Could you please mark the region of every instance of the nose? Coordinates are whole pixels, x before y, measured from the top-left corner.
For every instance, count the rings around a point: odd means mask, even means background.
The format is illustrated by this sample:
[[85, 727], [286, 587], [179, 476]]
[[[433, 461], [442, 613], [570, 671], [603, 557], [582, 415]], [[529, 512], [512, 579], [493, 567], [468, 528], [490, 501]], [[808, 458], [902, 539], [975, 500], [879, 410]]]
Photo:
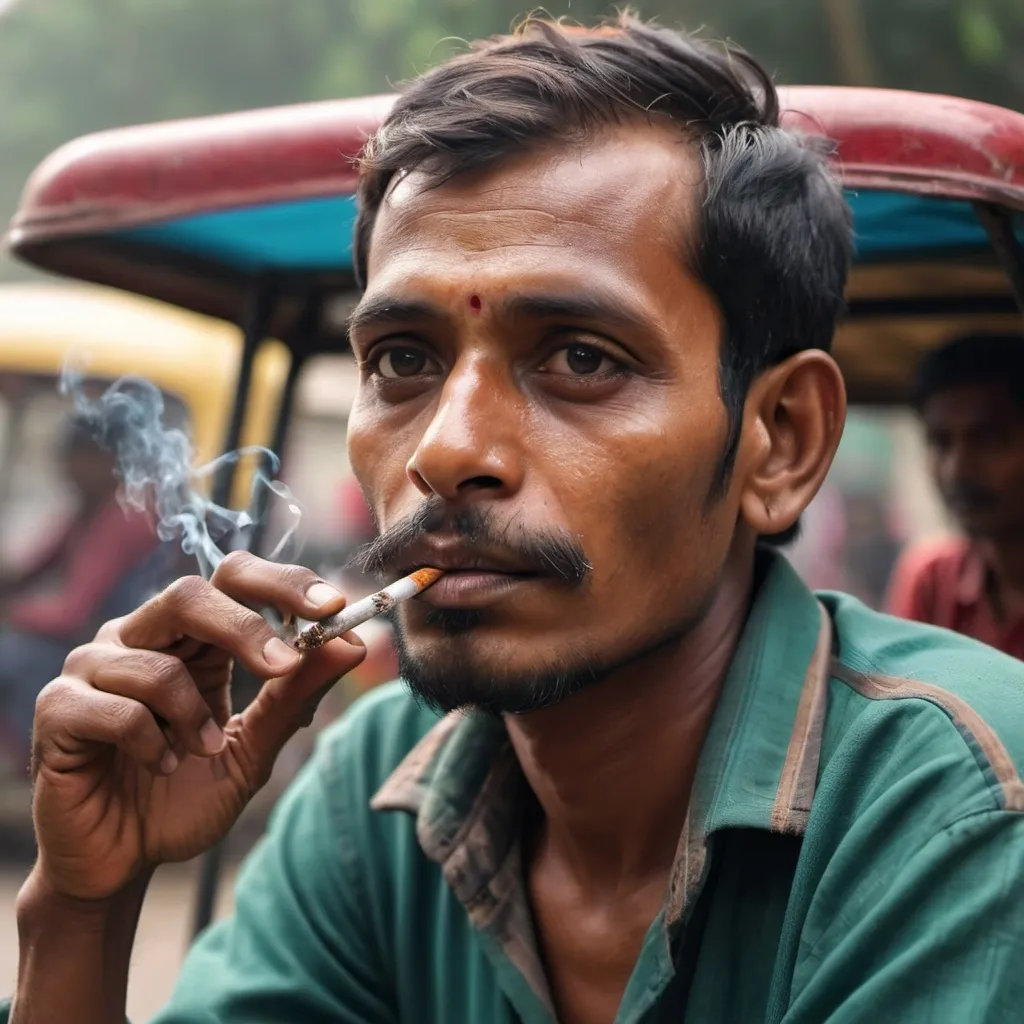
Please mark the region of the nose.
[[522, 410], [518, 393], [497, 370], [479, 358], [454, 365], [440, 395], [436, 411], [407, 466], [407, 475], [424, 496], [438, 495], [448, 502], [482, 493], [494, 498], [509, 497], [521, 488], [524, 474], [521, 428]]
[[964, 476], [968, 463], [966, 456], [965, 446], [960, 439], [952, 439], [938, 454], [935, 463], [935, 470], [941, 489], [948, 491], [959, 483]]

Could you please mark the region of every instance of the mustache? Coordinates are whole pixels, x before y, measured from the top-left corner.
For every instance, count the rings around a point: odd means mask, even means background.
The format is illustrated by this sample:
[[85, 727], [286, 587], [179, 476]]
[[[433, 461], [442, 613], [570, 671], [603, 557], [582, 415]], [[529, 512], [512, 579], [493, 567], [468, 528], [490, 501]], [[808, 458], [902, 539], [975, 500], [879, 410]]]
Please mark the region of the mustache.
[[564, 529], [527, 530], [516, 525], [514, 520], [500, 524], [493, 509], [471, 506], [451, 513], [442, 498], [430, 497], [413, 513], [380, 534], [356, 553], [351, 564], [366, 574], [379, 576], [387, 574], [413, 544], [434, 532], [454, 535], [490, 554], [507, 554], [519, 563], [571, 586], [580, 586], [592, 572], [592, 565], [575, 535]]
[[961, 482], [949, 488], [946, 492], [945, 497], [950, 504], [975, 508], [983, 508], [991, 506], [995, 500], [994, 495], [988, 490], [973, 483]]

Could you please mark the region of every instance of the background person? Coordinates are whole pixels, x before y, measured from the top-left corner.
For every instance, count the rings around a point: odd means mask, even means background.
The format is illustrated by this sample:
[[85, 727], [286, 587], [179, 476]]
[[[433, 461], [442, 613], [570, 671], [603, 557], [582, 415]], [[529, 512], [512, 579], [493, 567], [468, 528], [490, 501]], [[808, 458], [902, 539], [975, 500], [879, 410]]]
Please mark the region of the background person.
[[[73, 514], [25, 564], [0, 578], [3, 624], [0, 628], [0, 732], [9, 758], [22, 767], [27, 763], [28, 740], [36, 696], [48, 680], [58, 674], [70, 650], [92, 635], [104, 620], [130, 611], [147, 596], [144, 578], [132, 578], [156, 552], [159, 544], [152, 522], [143, 514], [124, 510], [119, 503], [113, 456], [97, 443], [87, 420], [76, 415], [68, 418], [57, 441], [59, 464], [76, 497]], [[160, 579], [153, 582], [158, 586], [167, 581]]]
[[893, 614], [962, 632], [1019, 658], [1024, 658], [1024, 335], [973, 335], [959, 339], [929, 354], [920, 364], [916, 384], [916, 402], [925, 428], [931, 473], [941, 495], [962, 530], [961, 536], [915, 545], [902, 556], [893, 573], [888, 604]]

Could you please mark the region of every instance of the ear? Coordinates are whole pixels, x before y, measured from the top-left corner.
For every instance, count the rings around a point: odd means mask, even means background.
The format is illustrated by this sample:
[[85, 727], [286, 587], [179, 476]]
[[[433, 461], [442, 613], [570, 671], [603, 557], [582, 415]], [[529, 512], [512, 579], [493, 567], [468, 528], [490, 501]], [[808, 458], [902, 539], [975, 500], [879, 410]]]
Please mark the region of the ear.
[[817, 493], [829, 469], [842, 435], [846, 414], [846, 390], [840, 369], [829, 354], [820, 350], [804, 350], [765, 372], [751, 386], [745, 407], [744, 448], [744, 483], [740, 501], [740, 514], [757, 535], [777, 534], [792, 526]]

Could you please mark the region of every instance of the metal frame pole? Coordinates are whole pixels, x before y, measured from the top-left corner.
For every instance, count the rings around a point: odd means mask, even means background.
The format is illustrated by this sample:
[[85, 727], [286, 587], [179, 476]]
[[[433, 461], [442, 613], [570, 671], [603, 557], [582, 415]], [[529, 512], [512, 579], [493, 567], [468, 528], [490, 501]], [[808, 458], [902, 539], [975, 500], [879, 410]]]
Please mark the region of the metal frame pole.
[[[271, 442], [271, 451], [277, 454], [283, 465], [285, 458], [285, 449], [297, 383], [317, 336], [322, 308], [322, 297], [317, 293], [308, 298], [293, 332], [287, 340], [291, 356], [288, 374], [282, 391]], [[256, 521], [251, 538], [251, 550], [255, 553], [261, 553], [266, 527], [264, 516], [265, 509], [261, 506], [254, 510]]]
[[993, 247], [1009, 280], [1012, 294], [1020, 310], [1024, 315], [1024, 246], [1015, 234], [1012, 213], [1005, 208], [992, 204], [976, 202], [971, 204], [978, 219], [987, 232]]
[[[266, 335], [267, 328], [275, 303], [275, 291], [269, 283], [257, 281], [253, 284], [243, 324], [243, 346], [239, 368], [234, 404], [224, 444], [226, 453], [233, 451], [239, 447], [251, 385], [253, 367], [257, 350]], [[192, 939], [197, 936], [212, 922], [223, 862], [224, 844], [223, 840], [201, 855], [193, 916]], [[212, 499], [223, 507], [229, 504], [237, 465], [227, 462], [213, 482]]]

